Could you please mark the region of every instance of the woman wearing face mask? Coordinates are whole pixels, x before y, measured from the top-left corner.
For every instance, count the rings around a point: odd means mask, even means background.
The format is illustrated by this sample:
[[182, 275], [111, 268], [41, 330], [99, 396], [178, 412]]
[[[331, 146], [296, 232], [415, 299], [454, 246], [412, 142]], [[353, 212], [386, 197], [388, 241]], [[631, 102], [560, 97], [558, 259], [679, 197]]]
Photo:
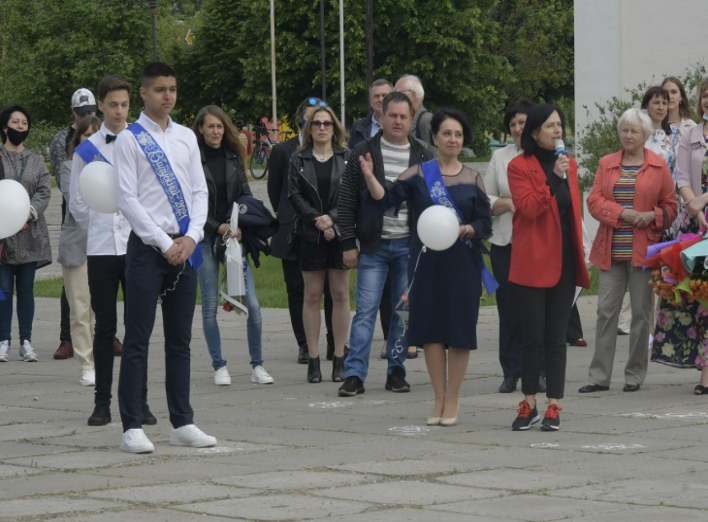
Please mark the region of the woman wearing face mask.
[[[651, 360], [676, 367], [701, 369], [700, 381], [694, 389], [696, 395], [708, 395], [708, 337], [705, 332], [708, 331], [708, 310], [697, 301], [690, 303], [686, 302], [673, 306], [663, 302], [657, 318], [657, 324]], [[678, 232], [704, 232], [708, 225], [706, 218], [706, 205], [708, 205], [708, 77], [700, 83], [698, 90], [697, 112], [702, 115], [702, 122], [681, 137], [678, 149], [676, 181], [679, 192], [685, 204], [689, 217], [682, 225]]]
[[0, 287], [7, 298], [0, 302], [0, 362], [9, 361], [13, 307], [12, 295], [16, 291], [17, 296], [17, 309], [19, 328], [19, 355], [21, 360], [32, 362], [39, 360], [31, 344], [34, 310], [34, 296], [33, 289], [36, 270], [51, 263], [51, 251], [47, 226], [44, 215], [51, 196], [50, 175], [42, 158], [26, 149], [23, 144], [31, 130], [31, 116], [27, 109], [17, 104], [6, 108], [0, 114], [0, 134], [3, 144], [0, 148], [0, 159], [3, 163], [5, 177], [19, 182], [27, 190], [30, 200], [30, 212], [22, 229], [13, 236], [6, 238], [0, 268]]

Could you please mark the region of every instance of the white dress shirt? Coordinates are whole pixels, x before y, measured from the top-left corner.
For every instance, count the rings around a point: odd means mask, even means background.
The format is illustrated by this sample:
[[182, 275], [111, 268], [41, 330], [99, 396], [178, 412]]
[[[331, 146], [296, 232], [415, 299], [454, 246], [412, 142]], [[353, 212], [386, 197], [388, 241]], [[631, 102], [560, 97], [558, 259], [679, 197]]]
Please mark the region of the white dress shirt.
[[[147, 245], [157, 247], [164, 253], [172, 246], [174, 240], [167, 234], [178, 234], [180, 229], [172, 208], [161, 184], [132, 132], [128, 129], [117, 136], [114, 155], [118, 184], [118, 206], [136, 234]], [[189, 227], [185, 235], [191, 237], [197, 246], [201, 240], [208, 211], [208, 192], [196, 136], [189, 128], [176, 124], [170, 118], [165, 132], [142, 112], [138, 121], [151, 135], [164, 152], [180, 184], [190, 219]]]
[[[493, 154], [484, 176], [484, 185], [492, 207], [498, 198], [511, 198], [511, 194], [508, 182], [507, 169], [511, 160], [523, 152], [512, 143], [501, 149], [497, 149]], [[499, 246], [505, 246], [512, 242], [512, 226], [513, 212], [505, 212], [492, 217], [492, 229], [493, 233], [489, 243]]]
[[[91, 209], [82, 198], [79, 188], [80, 173], [87, 164], [80, 155], [75, 153], [73, 157], [71, 173], [70, 190], [70, 209], [71, 213], [82, 228], [88, 229], [87, 252], [88, 256], [109, 255], [114, 256], [126, 254], [128, 238], [131, 230], [128, 222], [120, 212], [113, 214], [106, 214], [97, 212]], [[98, 132], [88, 138], [108, 161], [114, 164], [114, 156], [115, 140], [107, 145], [105, 136], [114, 134], [107, 129], [104, 122]]]
[[379, 131], [382, 127], [381, 126], [377, 121], [374, 114], [372, 112], [371, 119], [371, 123], [372, 121], [370, 136], [371, 137], [375, 136]]

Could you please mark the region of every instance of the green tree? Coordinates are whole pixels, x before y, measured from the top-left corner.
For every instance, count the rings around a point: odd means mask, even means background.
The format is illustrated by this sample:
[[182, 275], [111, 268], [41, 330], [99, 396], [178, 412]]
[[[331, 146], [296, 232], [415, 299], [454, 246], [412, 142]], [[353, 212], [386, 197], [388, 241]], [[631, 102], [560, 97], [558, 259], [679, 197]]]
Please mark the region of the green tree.
[[0, 43], [2, 47], [0, 77], [0, 99], [3, 103], [18, 102], [30, 107], [36, 120], [45, 120], [56, 125], [63, 125], [70, 119], [69, 102], [72, 93], [79, 87], [95, 88], [99, 79], [105, 74], [120, 73], [135, 83], [144, 64], [151, 59], [150, 20], [146, 2], [142, 0], [66, 0], [51, 2], [40, 0], [3, 0], [0, 12]]
[[573, 0], [500, 0], [492, 12], [499, 25], [499, 37], [494, 48], [497, 53], [507, 58], [513, 69], [513, 79], [502, 87], [511, 101], [521, 96], [550, 101], [563, 96], [572, 97], [574, 93], [574, 21]]
[[[510, 68], [505, 58], [491, 51], [497, 39], [497, 23], [490, 17], [497, 0], [378, 0], [374, 5], [375, 77], [384, 77], [394, 81], [405, 72], [420, 75], [426, 90], [426, 106], [430, 109], [444, 105], [456, 106], [467, 113], [476, 131], [475, 151], [486, 150], [485, 129], [495, 126], [500, 116], [495, 106], [505, 101], [505, 95], [496, 87], [510, 81]], [[234, 109], [244, 118], [254, 122], [271, 113], [269, 0], [234, 2], [227, 0], [208, 0], [203, 3], [202, 20], [193, 49], [180, 59], [179, 72], [189, 85], [181, 85], [190, 94], [182, 99], [182, 110], [193, 113], [201, 105], [212, 103]], [[304, 97], [321, 93], [319, 0], [276, 1], [276, 62], [279, 113], [290, 114]], [[345, 0], [345, 60], [347, 124], [367, 113], [365, 66], [364, 3], [359, 0]], [[326, 0], [326, 53], [328, 102], [337, 108], [340, 104], [339, 19], [338, 0]]]

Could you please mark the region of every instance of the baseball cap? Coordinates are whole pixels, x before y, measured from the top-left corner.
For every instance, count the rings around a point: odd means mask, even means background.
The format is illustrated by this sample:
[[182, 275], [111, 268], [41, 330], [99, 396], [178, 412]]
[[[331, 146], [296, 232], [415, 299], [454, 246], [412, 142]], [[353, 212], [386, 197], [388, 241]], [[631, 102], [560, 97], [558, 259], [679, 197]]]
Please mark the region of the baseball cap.
[[96, 112], [97, 108], [95, 98], [91, 91], [85, 88], [79, 88], [72, 96], [71, 106], [77, 114], [84, 114], [88, 112]]

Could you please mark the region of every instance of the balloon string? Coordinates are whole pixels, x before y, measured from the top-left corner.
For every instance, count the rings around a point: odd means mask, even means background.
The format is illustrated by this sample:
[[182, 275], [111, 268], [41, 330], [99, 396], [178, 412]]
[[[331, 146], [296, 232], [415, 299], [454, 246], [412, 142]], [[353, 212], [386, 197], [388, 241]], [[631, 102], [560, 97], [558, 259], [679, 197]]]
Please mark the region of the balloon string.
[[[397, 359], [404, 349], [407, 351], [407, 347], [402, 346], [400, 342], [400, 338], [405, 337], [408, 329], [408, 320], [403, 318], [399, 313], [398, 315], [403, 324], [403, 331], [400, 337], [396, 341], [392, 350], [391, 355], [392, 359]], [[411, 280], [401, 299], [405, 306], [409, 306], [409, 301], [408, 296], [414, 282], [421, 256], [425, 252], [427, 252], [427, 247], [423, 245], [418, 255]]]

